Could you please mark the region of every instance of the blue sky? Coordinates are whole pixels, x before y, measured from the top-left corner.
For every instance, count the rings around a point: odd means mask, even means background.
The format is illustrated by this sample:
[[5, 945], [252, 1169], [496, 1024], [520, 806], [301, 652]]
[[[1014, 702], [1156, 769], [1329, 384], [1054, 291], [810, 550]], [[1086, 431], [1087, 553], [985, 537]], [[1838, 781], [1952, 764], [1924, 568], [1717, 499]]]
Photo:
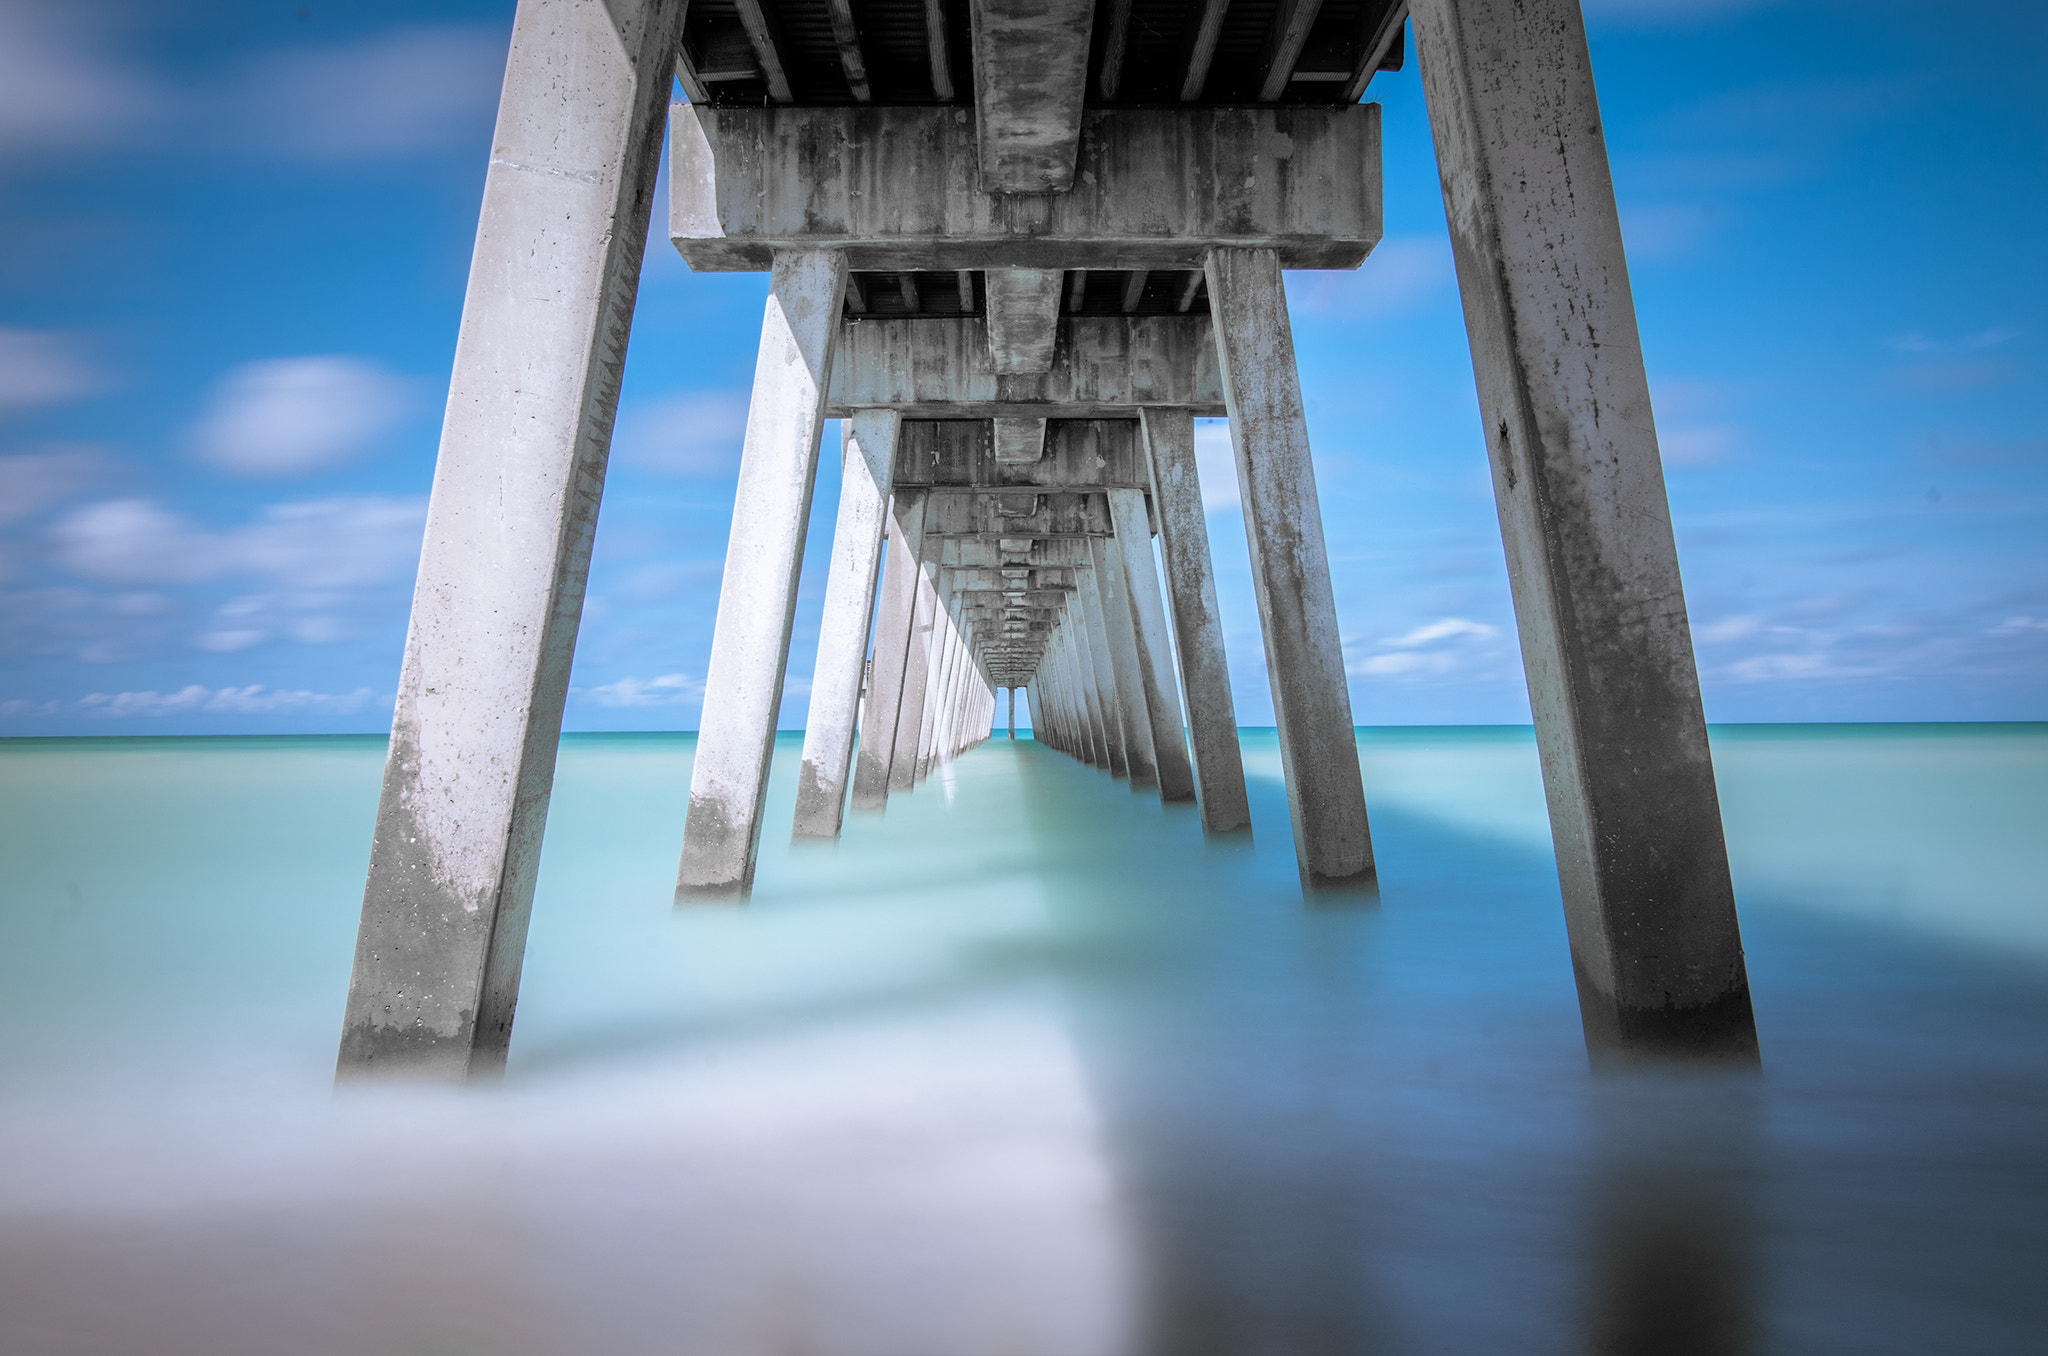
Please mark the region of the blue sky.
[[[512, 5], [0, 3], [0, 735], [381, 730], [388, 715]], [[1894, 0], [1590, 0], [1589, 23], [1710, 718], [1723, 721], [2048, 719], [2048, 267], [2040, 247], [2048, 160], [2048, 5], [1986, 2], [1941, 13]], [[1506, 580], [1427, 130], [1413, 69], [1374, 82], [1385, 111], [1386, 241], [1357, 274], [1290, 274], [1292, 308], [1359, 723], [1525, 722]], [[690, 274], [657, 230], [647, 260], [568, 714], [569, 729], [685, 729], [695, 725], [765, 276]], [[1240, 720], [1272, 719], [1221, 424], [1201, 433]], [[802, 724], [836, 478], [824, 457], [783, 725]]]

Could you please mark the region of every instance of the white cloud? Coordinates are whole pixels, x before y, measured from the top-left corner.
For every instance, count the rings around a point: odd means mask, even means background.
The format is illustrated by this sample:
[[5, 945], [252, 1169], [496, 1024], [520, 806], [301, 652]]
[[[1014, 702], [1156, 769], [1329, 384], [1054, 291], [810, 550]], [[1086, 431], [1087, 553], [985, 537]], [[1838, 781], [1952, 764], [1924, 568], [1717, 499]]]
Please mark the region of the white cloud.
[[1357, 271], [1325, 270], [1290, 272], [1284, 276], [1290, 309], [1303, 314], [1334, 313], [1349, 316], [1390, 314], [1405, 311], [1444, 295], [1455, 282], [1455, 269], [1447, 235], [1385, 237]]
[[266, 580], [318, 602], [320, 595], [401, 579], [415, 569], [424, 521], [424, 500], [410, 497], [341, 496], [269, 506], [250, 524], [224, 531], [206, 530], [146, 499], [114, 500], [86, 506], [59, 520], [52, 530], [58, 564], [83, 577], [110, 584], [192, 583], [226, 577], [253, 577]]
[[1886, 341], [1886, 347], [1905, 353], [1954, 353], [1979, 351], [2000, 345], [2021, 336], [2025, 332], [2018, 327], [2002, 326], [1949, 339], [1934, 338], [1918, 331], [1892, 337]]
[[103, 480], [109, 469], [108, 459], [99, 450], [87, 447], [54, 447], [41, 452], [0, 457], [0, 526], [27, 520], [56, 504], [91, 488]]
[[[75, 338], [59, 333], [0, 328], [0, 412], [66, 400], [93, 392], [103, 386], [105, 378], [79, 356]], [[0, 87], [4, 87], [5, 73], [0, 70]]]
[[1501, 658], [1499, 627], [1463, 618], [1446, 617], [1377, 643], [1380, 652], [1348, 665], [1348, 671], [1355, 676], [1420, 678], [1482, 668]]
[[701, 701], [705, 692], [702, 680], [683, 673], [672, 673], [644, 681], [630, 676], [609, 684], [578, 690], [578, 694], [602, 706], [624, 708], [683, 704]]
[[480, 153], [485, 147], [505, 68], [507, 34], [499, 27], [422, 27], [391, 32], [365, 41], [324, 47], [277, 49], [255, 55], [240, 89], [229, 98], [223, 122], [262, 148], [286, 154], [325, 159], [371, 159], [415, 154], [473, 142]]
[[745, 433], [749, 398], [744, 390], [686, 392], [631, 406], [621, 416], [613, 452], [623, 463], [664, 474], [693, 478], [708, 478], [732, 474], [739, 464]]
[[226, 568], [228, 549], [225, 537], [205, 532], [144, 498], [99, 502], [76, 511], [59, 521], [53, 530], [59, 563], [82, 577], [115, 584], [189, 583], [212, 577]]
[[1675, 424], [1658, 429], [1658, 443], [1662, 461], [1665, 465], [1685, 467], [1715, 464], [1729, 459], [1739, 450], [1742, 440], [1740, 431], [1729, 426]]
[[[200, 713], [255, 715], [313, 711], [347, 714], [379, 704], [378, 694], [366, 687], [342, 695], [302, 690], [274, 691], [260, 685], [212, 689], [199, 685], [190, 685], [169, 694], [152, 691], [89, 694], [71, 705], [77, 712], [113, 719]], [[64, 708], [47, 703], [10, 702], [0, 707], [0, 715], [48, 715]]]
[[333, 355], [256, 361], [234, 368], [218, 383], [193, 437], [198, 456], [213, 466], [238, 475], [268, 477], [300, 475], [334, 466], [361, 453], [372, 439], [389, 428], [409, 404], [407, 383], [369, 361], [346, 356]]
[[1390, 648], [1412, 648], [1447, 639], [1468, 637], [1478, 639], [1490, 638], [1499, 635], [1498, 628], [1491, 625], [1458, 618], [1444, 618], [1417, 628], [1383, 643]]
[[1996, 636], [2016, 636], [2034, 633], [2048, 633], [2048, 618], [2039, 618], [2024, 616], [2013, 616], [1994, 627], [1987, 633]]
[[151, 100], [152, 93], [143, 77], [111, 58], [85, 7], [34, 0], [0, 0], [0, 158], [60, 150], [103, 142], [129, 127]]
[[1241, 503], [1233, 444], [1227, 419], [1196, 419], [1194, 436], [1197, 470], [1205, 513], [1237, 509]]
[[1747, 637], [1759, 631], [1764, 626], [1761, 618], [1749, 615], [1739, 615], [1728, 617], [1714, 623], [1696, 628], [1693, 633], [1696, 642], [1710, 644], [1725, 643]]

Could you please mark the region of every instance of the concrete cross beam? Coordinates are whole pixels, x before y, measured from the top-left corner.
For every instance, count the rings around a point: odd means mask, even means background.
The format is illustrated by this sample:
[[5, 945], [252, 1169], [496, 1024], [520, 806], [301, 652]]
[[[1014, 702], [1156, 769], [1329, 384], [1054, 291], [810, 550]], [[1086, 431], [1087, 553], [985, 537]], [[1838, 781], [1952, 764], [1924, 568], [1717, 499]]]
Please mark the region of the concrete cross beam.
[[991, 439], [989, 421], [934, 421], [906, 419], [902, 427], [897, 477], [900, 484], [986, 488], [1038, 487], [1047, 488], [1149, 488], [1137, 421], [1126, 418], [1055, 421], [1049, 424], [1044, 454], [1030, 464], [1006, 463], [997, 456]]
[[856, 270], [1032, 269], [1199, 270], [1212, 247], [1271, 248], [1287, 268], [1355, 268], [1382, 236], [1378, 105], [1097, 109], [1082, 115], [1077, 170], [1070, 191], [1002, 195], [982, 187], [975, 120], [965, 109], [934, 107], [725, 107], [672, 105], [670, 236], [692, 270], [762, 271], [779, 249], [843, 249]]
[[1007, 375], [1050, 372], [1054, 361], [1065, 274], [1061, 269], [994, 269], [985, 270], [984, 279], [987, 301], [987, 335], [994, 371]]
[[970, 0], [981, 184], [992, 194], [1064, 192], [1074, 180], [1095, 0]]
[[852, 318], [845, 322], [827, 399], [827, 417], [845, 417], [862, 408], [892, 408], [921, 420], [1017, 418], [1083, 419], [1132, 417], [1137, 406], [1183, 407], [1198, 417], [1220, 417], [1227, 410], [1209, 317], [1196, 315], [1065, 317], [1059, 323], [1062, 341], [1052, 366], [1044, 374], [1003, 375], [995, 369], [984, 325], [972, 317], [913, 319]]
[[1014, 533], [1038, 539], [1057, 537], [1108, 536], [1113, 528], [1103, 495], [1060, 491], [1038, 492], [1028, 491], [976, 491], [958, 494], [929, 493], [927, 500], [925, 531], [927, 539], [953, 537], [993, 537]]

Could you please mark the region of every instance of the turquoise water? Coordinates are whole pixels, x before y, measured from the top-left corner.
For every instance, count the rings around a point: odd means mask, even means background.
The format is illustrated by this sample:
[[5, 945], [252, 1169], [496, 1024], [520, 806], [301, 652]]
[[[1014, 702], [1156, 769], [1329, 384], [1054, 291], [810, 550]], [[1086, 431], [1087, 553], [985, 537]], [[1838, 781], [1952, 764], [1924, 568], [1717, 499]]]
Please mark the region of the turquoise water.
[[1194, 818], [1026, 741], [984, 744], [833, 846], [787, 846], [797, 740], [780, 746], [757, 894], [745, 909], [667, 906], [688, 780], [690, 735], [573, 736], [564, 741], [509, 1072], [495, 1089], [329, 1091], [383, 742], [360, 738], [5, 741], [0, 762], [0, 1352], [14, 1353], [704, 1353], [708, 1356], [1249, 1356], [1367, 1352], [2039, 1352], [2048, 1336], [2048, 726], [1732, 727], [1715, 744], [1767, 1068], [1762, 1076], [1591, 1077], [1580, 1038], [1531, 738], [1510, 729], [1366, 730], [1359, 736], [1384, 884], [1378, 908], [1303, 906], [1271, 732], [1247, 732], [1255, 834], [1206, 844]]

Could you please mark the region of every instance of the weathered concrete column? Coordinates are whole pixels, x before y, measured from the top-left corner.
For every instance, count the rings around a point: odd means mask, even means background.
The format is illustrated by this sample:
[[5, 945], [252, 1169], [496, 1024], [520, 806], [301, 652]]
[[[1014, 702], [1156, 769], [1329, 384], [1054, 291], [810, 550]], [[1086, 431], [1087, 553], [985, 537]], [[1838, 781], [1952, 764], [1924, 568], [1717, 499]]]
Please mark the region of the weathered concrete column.
[[[1014, 742], [1016, 736], [1016, 721], [1015, 717], [1016, 695], [1016, 686], [1011, 686], [1006, 689], [1008, 696], [1008, 712], [1007, 716], [1008, 738]], [[1032, 709], [1036, 710], [1035, 700]]]
[[1218, 834], [1250, 826], [1248, 799], [1195, 455], [1192, 417], [1187, 411], [1149, 407], [1140, 411], [1178, 654], [1194, 773], [1205, 831]]
[[1174, 667], [1172, 642], [1160, 593], [1143, 493], [1135, 489], [1110, 489], [1106, 493], [1117, 535], [1104, 546], [1118, 556], [1116, 573], [1125, 591], [1138, 668], [1148, 714], [1150, 738], [1162, 801], [1193, 801], [1196, 797], [1193, 771], [1188, 758], [1180, 697]]
[[1085, 646], [1088, 680], [1107, 768], [1113, 777], [1130, 777], [1129, 722], [1126, 718], [1109, 647], [1099, 571], [1092, 567], [1076, 572], [1078, 599], [1081, 605], [1076, 638], [1077, 645]]
[[1643, 360], [1578, 0], [1415, 0], [1414, 30], [1464, 306], [1544, 775], [1587, 1045], [1596, 1061], [1666, 1056], [1756, 1059], [1757, 1043], [1709, 748]]
[[815, 473], [820, 426], [847, 271], [843, 253], [820, 251], [778, 256], [773, 267], [741, 460], [733, 518], [709, 662], [676, 890], [676, 900], [743, 897], [751, 888]]
[[875, 591], [875, 583], [892, 485], [894, 452], [901, 420], [895, 411], [864, 411], [842, 422], [841, 488], [797, 792], [794, 833], [798, 837], [837, 837], [841, 830]]
[[904, 692], [914, 622], [927, 493], [922, 487], [897, 490], [892, 497], [891, 524], [875, 625], [868, 698], [855, 764], [851, 800], [854, 809], [878, 811], [885, 807], [890, 787], [891, 761]]
[[905, 669], [903, 692], [890, 760], [889, 787], [892, 792], [907, 792], [915, 786], [920, 742], [933, 667], [935, 626], [938, 603], [935, 585], [936, 565], [927, 559], [920, 562], [914, 581], [916, 593], [914, 615]]
[[1060, 692], [1063, 696], [1066, 725], [1064, 735], [1069, 755], [1097, 767], [1104, 767], [1104, 754], [1096, 745], [1087, 707], [1087, 699], [1075, 657], [1073, 611], [1061, 618], [1049, 650]]
[[338, 1077], [404, 1073], [452, 1079], [497, 1072], [507, 1052], [571, 661], [653, 192], [681, 5], [630, 0], [522, 0], [516, 16], [465, 300], [386, 764], [338, 1058]]
[[1208, 255], [1207, 280], [1223, 378], [1298, 861], [1303, 884], [1311, 889], [1373, 882], [1374, 865], [1343, 657], [1278, 256], [1268, 249], [1219, 249]]
[[1126, 760], [1132, 787], [1159, 787], [1159, 778], [1148, 703], [1131, 615], [1129, 595], [1120, 554], [1112, 542], [1103, 538], [1089, 538], [1089, 543], [1111, 668], [1123, 720]]
[[960, 631], [960, 599], [949, 589], [942, 601], [942, 614], [935, 636], [938, 653], [938, 664], [933, 685], [933, 701], [928, 708], [917, 776], [921, 781], [947, 754], [946, 744], [954, 714], [954, 702], [958, 692], [962, 647]]

